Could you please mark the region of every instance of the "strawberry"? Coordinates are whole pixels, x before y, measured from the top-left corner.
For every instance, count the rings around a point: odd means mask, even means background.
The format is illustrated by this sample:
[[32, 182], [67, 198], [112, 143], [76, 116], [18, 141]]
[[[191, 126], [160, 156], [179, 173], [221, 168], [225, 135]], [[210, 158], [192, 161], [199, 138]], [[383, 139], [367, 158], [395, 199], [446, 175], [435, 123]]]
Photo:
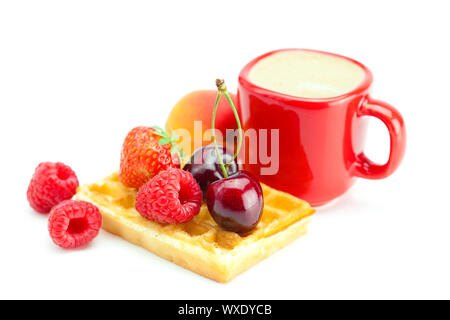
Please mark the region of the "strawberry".
[[120, 181], [126, 186], [134, 188], [139, 188], [162, 170], [170, 168], [179, 168], [180, 163], [180, 159], [177, 153], [182, 157], [182, 150], [175, 142], [180, 138], [167, 133], [162, 129], [158, 127], [145, 127], [141, 126], [133, 129], [129, 132], [124, 142], [121, 154], [121, 158], [119, 176]]

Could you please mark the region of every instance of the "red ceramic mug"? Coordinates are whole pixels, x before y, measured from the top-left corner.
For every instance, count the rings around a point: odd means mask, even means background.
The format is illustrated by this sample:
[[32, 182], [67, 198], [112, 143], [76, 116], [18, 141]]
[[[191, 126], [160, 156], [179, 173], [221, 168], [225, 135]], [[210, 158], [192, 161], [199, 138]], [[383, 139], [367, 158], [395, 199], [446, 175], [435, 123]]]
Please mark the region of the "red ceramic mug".
[[[278, 172], [272, 175], [261, 174], [261, 168], [268, 165], [259, 161], [250, 163], [248, 155], [258, 153], [258, 144], [244, 144], [245, 151], [244, 168], [259, 178], [263, 183], [306, 200], [314, 206], [320, 206], [342, 195], [354, 182], [356, 177], [371, 179], [382, 179], [392, 174], [399, 165], [405, 152], [406, 136], [403, 118], [395, 108], [384, 102], [372, 98], [369, 93], [372, 82], [372, 74], [364, 65], [352, 59], [335, 54], [313, 50], [295, 49], [284, 49], [267, 53], [253, 60], [244, 67], [239, 76], [238, 96], [240, 107], [242, 125], [244, 130], [253, 129], [279, 129], [279, 142]], [[249, 78], [249, 74], [255, 64], [268, 56], [291, 50], [297, 50], [321, 54], [343, 59], [359, 66], [364, 74], [361, 82], [353, 90], [337, 96], [322, 98], [303, 98], [267, 89], [252, 83]], [[390, 154], [388, 162], [381, 165], [373, 162], [364, 155], [363, 148], [366, 125], [365, 116], [372, 116], [381, 120], [387, 126], [390, 136]], [[272, 143], [270, 134], [268, 134], [268, 144]]]

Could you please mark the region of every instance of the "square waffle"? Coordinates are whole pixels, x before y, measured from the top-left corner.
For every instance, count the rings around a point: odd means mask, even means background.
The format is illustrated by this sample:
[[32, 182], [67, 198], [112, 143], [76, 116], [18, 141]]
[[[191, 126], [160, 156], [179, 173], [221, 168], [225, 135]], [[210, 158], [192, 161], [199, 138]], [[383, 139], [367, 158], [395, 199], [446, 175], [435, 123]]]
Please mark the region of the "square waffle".
[[223, 230], [211, 217], [205, 203], [201, 208], [200, 213], [189, 222], [182, 224], [162, 224], [145, 219], [135, 210], [136, 190], [125, 186], [117, 179], [119, 174], [115, 173], [98, 182], [79, 187], [77, 194], [78, 199], [90, 202], [98, 207], [103, 217], [103, 228], [107, 231], [117, 235], [132, 243], [142, 247], [159, 256], [210, 279], [220, 282], [227, 282], [286, 245], [307, 231], [307, 226], [314, 211], [307, 202], [285, 193], [261, 184], [264, 197], [264, 208], [261, 220], [254, 231], [243, 238], [236, 233]]

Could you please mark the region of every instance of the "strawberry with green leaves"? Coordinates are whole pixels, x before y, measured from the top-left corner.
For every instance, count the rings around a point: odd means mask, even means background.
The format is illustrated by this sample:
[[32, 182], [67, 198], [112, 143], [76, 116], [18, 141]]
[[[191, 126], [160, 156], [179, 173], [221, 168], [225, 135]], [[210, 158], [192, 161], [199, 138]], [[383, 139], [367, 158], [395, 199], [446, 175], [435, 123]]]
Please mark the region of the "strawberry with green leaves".
[[161, 171], [170, 168], [179, 168], [180, 164], [180, 159], [179, 155], [183, 158], [182, 149], [175, 143], [180, 137], [170, 135], [158, 126], [150, 127], [145, 127], [141, 126], [133, 129], [129, 132], [124, 142], [122, 149], [119, 176], [121, 182], [128, 187], [139, 188], [150, 179]]

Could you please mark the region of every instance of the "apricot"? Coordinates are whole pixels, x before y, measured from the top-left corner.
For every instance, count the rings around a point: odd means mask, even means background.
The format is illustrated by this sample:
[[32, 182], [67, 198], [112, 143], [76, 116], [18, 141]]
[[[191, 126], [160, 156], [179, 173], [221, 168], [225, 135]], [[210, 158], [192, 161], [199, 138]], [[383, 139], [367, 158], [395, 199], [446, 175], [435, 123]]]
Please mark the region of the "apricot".
[[[211, 130], [212, 113], [216, 99], [217, 90], [200, 90], [189, 93], [178, 101], [171, 111], [165, 125], [166, 130], [169, 134], [173, 133], [180, 136], [179, 143], [183, 149], [186, 156], [188, 157], [198, 148], [212, 143]], [[227, 136], [227, 129], [237, 130], [237, 124], [232, 109], [224, 96], [222, 96], [217, 111], [215, 125], [217, 140], [219, 144], [226, 144]], [[231, 98], [239, 113], [239, 108], [236, 95], [230, 93]], [[230, 150], [234, 150], [234, 142], [231, 140]]]

